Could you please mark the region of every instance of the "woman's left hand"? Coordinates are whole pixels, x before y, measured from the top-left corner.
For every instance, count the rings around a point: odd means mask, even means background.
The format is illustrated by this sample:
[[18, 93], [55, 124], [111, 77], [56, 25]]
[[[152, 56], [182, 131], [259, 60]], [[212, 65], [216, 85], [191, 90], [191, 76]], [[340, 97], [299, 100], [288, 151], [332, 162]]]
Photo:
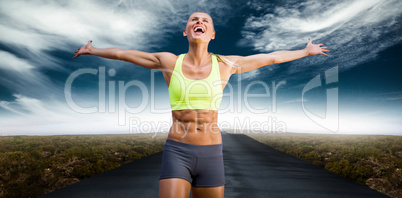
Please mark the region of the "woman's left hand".
[[330, 56], [327, 54], [323, 52], [329, 52], [330, 50], [326, 49], [329, 47], [320, 47], [325, 44], [312, 44], [312, 41], [309, 37], [309, 41], [305, 49], [307, 50], [309, 56], [310, 55], [315, 55], [319, 54], [327, 56]]

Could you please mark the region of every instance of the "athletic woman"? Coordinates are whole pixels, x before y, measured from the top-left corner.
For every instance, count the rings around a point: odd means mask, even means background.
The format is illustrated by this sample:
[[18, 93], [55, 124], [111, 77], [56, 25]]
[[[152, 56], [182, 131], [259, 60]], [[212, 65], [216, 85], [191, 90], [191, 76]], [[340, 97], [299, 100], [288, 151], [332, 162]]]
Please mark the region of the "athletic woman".
[[166, 141], [163, 153], [162, 166], [159, 181], [159, 197], [168, 198], [176, 198], [189, 197], [191, 189], [192, 198], [223, 198], [225, 181], [222, 151], [222, 136], [217, 125], [219, 105], [221, 101], [223, 90], [232, 74], [247, 72], [268, 65], [286, 62], [312, 55], [319, 54], [329, 56], [323, 52], [328, 52], [327, 47], [320, 47], [324, 44], [313, 45], [310, 38], [305, 49], [294, 51], [279, 51], [267, 54], [260, 54], [248, 56], [220, 56], [208, 52], [208, 46], [210, 41], [216, 37], [212, 18], [205, 12], [195, 12], [188, 19], [183, 35], [187, 37], [189, 44], [189, 49], [187, 53], [178, 56], [168, 52], [150, 53], [133, 50], [125, 50], [116, 48], [98, 49], [91, 45], [92, 41], [77, 50], [73, 58], [86, 54], [98, 56], [105, 58], [123, 60], [150, 69], [161, 70], [168, 86], [173, 122]]

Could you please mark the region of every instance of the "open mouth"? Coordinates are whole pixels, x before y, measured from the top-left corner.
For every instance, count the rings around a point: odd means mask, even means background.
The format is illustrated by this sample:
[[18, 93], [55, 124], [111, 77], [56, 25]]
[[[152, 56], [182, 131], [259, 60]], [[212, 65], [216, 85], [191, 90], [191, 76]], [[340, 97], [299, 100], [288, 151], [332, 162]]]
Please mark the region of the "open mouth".
[[196, 26], [194, 29], [195, 34], [196, 33], [201, 33], [199, 34], [205, 33], [205, 32], [204, 28], [200, 26]]

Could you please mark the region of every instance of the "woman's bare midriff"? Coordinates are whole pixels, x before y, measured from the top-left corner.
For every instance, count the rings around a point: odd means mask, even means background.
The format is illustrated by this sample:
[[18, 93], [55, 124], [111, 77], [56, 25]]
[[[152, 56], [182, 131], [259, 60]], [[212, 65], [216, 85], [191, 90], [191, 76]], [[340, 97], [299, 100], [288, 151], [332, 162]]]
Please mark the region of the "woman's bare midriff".
[[168, 139], [190, 144], [202, 145], [221, 144], [222, 142], [221, 133], [217, 124], [218, 115], [218, 111], [214, 110], [172, 110], [173, 124], [168, 135]]

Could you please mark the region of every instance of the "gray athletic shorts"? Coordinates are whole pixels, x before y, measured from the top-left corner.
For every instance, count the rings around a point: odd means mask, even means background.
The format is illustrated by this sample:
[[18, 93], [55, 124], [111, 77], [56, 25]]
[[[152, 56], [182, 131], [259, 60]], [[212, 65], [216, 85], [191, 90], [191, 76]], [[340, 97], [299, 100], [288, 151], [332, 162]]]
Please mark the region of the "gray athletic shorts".
[[205, 145], [197, 145], [185, 143], [167, 139], [163, 152], [163, 156], [160, 176], [159, 180], [170, 178], [181, 178], [190, 182], [195, 187], [217, 187], [225, 184], [224, 166], [223, 159], [223, 144]]

